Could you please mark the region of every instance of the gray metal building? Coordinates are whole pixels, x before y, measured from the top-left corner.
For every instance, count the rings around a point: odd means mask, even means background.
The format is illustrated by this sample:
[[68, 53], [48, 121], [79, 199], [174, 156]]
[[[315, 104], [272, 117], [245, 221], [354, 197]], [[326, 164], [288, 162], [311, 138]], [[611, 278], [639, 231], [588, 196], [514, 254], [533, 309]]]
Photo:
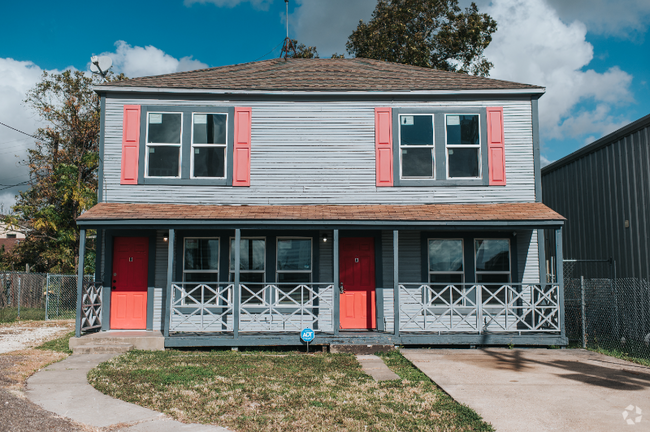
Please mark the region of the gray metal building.
[[[614, 259], [616, 266], [616, 277], [650, 279], [650, 260], [648, 239], [650, 234], [650, 114], [543, 168], [542, 175], [543, 203], [567, 218], [564, 233], [563, 250], [565, 259], [590, 260]], [[549, 242], [546, 251], [555, 250]], [[547, 242], [552, 241], [552, 236], [546, 236]], [[609, 266], [603, 264], [603, 272]]]

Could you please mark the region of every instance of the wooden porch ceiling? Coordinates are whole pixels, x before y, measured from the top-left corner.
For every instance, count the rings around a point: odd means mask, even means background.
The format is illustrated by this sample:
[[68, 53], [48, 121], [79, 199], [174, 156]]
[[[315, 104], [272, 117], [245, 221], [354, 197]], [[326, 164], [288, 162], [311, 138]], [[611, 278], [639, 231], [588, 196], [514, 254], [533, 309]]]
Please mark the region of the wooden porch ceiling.
[[199, 221], [219, 223], [223, 222], [264, 221], [292, 222], [296, 221], [365, 223], [374, 222], [400, 223], [417, 222], [469, 222], [480, 224], [494, 222], [511, 222], [526, 223], [555, 222], [560, 226], [566, 219], [542, 203], [463, 204], [401, 205], [267, 205], [241, 206], [153, 204], [99, 203], [79, 217], [77, 221], [80, 225], [101, 224], [112, 222], [122, 223], [132, 221]]

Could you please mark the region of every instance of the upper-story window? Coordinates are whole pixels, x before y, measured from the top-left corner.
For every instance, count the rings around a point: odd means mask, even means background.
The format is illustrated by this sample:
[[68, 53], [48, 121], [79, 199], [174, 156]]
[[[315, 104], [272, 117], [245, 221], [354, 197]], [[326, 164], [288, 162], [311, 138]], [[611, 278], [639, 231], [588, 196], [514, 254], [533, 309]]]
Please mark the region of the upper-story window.
[[480, 162], [481, 158], [480, 137], [479, 115], [475, 114], [445, 114], [445, 122], [447, 161], [447, 179], [463, 178], [476, 179], [481, 178], [481, 166]]
[[233, 124], [234, 108], [204, 107], [164, 107], [142, 106], [142, 130], [141, 135], [145, 140], [140, 149], [141, 158], [144, 162], [139, 168], [138, 183], [145, 184], [228, 185], [232, 185]]
[[182, 113], [148, 112], [147, 117], [146, 152], [146, 177], [169, 177], [176, 178], [180, 177], [181, 149], [182, 125]]
[[427, 179], [435, 179], [434, 122], [434, 115], [406, 115], [399, 115], [399, 141], [401, 162], [401, 178]]
[[396, 132], [393, 141], [394, 157], [395, 186], [431, 186], [488, 185], [487, 170], [488, 164], [487, 139], [487, 126], [485, 109], [475, 108], [444, 109], [440, 108], [425, 109], [419, 108], [401, 108], [393, 110], [393, 128]]

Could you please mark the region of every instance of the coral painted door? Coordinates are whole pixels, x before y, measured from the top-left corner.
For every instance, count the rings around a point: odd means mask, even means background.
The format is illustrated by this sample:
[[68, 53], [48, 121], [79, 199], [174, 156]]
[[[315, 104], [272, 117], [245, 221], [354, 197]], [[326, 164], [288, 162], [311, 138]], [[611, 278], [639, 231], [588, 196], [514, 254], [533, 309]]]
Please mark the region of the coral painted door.
[[342, 238], [340, 242], [340, 278], [344, 291], [340, 296], [340, 329], [376, 329], [375, 276], [375, 265], [374, 238]]
[[116, 237], [114, 241], [112, 282], [110, 324], [111, 329], [146, 329], [147, 308], [148, 262], [149, 239], [145, 237]]

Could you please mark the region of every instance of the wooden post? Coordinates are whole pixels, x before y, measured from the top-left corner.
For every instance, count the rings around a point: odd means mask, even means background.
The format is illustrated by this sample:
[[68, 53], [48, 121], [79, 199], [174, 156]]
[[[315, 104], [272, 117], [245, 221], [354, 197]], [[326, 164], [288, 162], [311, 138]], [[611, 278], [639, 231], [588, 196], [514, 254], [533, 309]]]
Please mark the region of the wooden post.
[[172, 286], [174, 271], [173, 273], [174, 257], [175, 233], [175, 229], [169, 229], [168, 240], [168, 249], [167, 272], [167, 284], [165, 292], [164, 322], [163, 331], [165, 337], [169, 337], [171, 314]]
[[398, 252], [399, 248], [398, 245], [399, 237], [398, 230], [394, 230], [393, 233], [393, 285], [394, 293], [393, 291], [394, 301], [394, 332], [395, 336], [399, 336], [399, 321], [400, 317], [399, 306], [399, 263]]
[[85, 250], [86, 230], [81, 228], [80, 233], [80, 241], [79, 248], [77, 290], [77, 305], [75, 329], [75, 335], [78, 339], [81, 335], [82, 304], [83, 296], [83, 286], [84, 266]]
[[235, 340], [238, 340], [240, 311], [240, 280], [241, 238], [241, 229], [235, 229], [235, 259], [234, 280], [233, 320], [233, 328]]
[[556, 265], [557, 282], [559, 289], [558, 295], [559, 309], [559, 319], [561, 332], [561, 336], [564, 338], [566, 334], [565, 329], [565, 316], [564, 293], [563, 270], [563, 256], [562, 233], [562, 227], [555, 229]]
[[340, 326], [340, 294], [339, 287], [340, 283], [339, 266], [339, 230], [335, 229], [333, 232], [333, 263], [334, 283], [333, 296], [334, 312], [333, 325], [334, 335], [338, 335]]

